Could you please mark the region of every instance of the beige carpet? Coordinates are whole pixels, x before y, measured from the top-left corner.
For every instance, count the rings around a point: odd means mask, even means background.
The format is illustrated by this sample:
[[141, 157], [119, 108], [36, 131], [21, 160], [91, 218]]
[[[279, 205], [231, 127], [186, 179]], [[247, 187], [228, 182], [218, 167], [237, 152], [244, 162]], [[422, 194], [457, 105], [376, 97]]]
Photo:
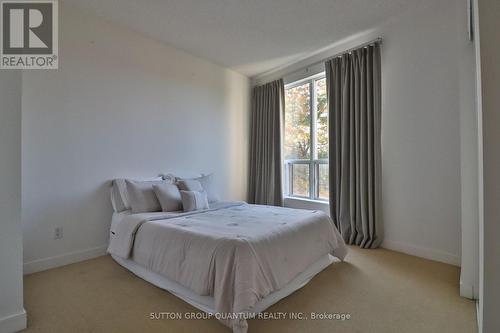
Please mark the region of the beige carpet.
[[[352, 247], [345, 263], [334, 263], [314, 278], [308, 285], [271, 307], [267, 312], [301, 312], [308, 316], [313, 312], [341, 313], [350, 314], [350, 320], [275, 320], [253, 319], [249, 321], [249, 332], [371, 332], [391, 333], [432, 332], [447, 333], [476, 332], [475, 303], [458, 295], [459, 268], [386, 250], [362, 250]], [[29, 332], [203, 332], [231, 332], [215, 319], [197, 320], [149, 319], [151, 312], [201, 313], [194, 308], [172, 295], [138, 278], [117, 264], [108, 255], [99, 258], [31, 275], [25, 277], [25, 305], [28, 315]]]

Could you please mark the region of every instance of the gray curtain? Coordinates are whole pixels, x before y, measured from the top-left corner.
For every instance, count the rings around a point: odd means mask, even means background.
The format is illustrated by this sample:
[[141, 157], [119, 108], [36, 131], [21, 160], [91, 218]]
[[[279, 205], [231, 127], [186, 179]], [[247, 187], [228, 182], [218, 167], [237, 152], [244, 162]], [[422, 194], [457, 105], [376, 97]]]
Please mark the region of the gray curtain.
[[365, 248], [377, 248], [382, 240], [381, 207], [381, 67], [379, 42], [369, 46], [361, 48], [332, 59], [325, 63], [329, 106], [329, 175], [331, 216], [347, 244], [355, 244]]
[[282, 79], [261, 86], [255, 87], [253, 91], [252, 102], [250, 149], [249, 184], [249, 202], [252, 203], [270, 205], [282, 205], [283, 201], [282, 186], [282, 171], [281, 144], [284, 108], [284, 84]]

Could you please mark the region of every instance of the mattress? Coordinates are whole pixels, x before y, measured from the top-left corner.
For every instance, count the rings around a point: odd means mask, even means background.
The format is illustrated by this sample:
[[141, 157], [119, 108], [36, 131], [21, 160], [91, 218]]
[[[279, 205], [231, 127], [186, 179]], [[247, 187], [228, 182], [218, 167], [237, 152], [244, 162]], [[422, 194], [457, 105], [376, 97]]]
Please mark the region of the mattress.
[[[130, 259], [124, 259], [120, 257], [112, 255], [112, 258], [119, 264], [133, 273], [137, 276], [152, 284], [173, 294], [201, 311], [212, 314], [216, 313], [214, 301], [214, 297], [210, 296], [201, 296], [178, 283], [148, 269], [142, 266]], [[326, 255], [314, 263], [290, 282], [283, 288], [268, 295], [257, 303], [254, 308], [254, 313], [260, 313], [287, 296], [306, 285], [312, 278], [334, 262], [340, 260], [330, 255]]]

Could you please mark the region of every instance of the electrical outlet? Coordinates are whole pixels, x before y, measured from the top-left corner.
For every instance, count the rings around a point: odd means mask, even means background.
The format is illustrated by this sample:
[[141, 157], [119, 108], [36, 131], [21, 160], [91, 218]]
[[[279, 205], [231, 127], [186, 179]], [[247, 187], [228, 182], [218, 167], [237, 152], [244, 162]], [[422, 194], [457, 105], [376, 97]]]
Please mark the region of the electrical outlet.
[[56, 227], [54, 230], [54, 239], [62, 239], [63, 237], [63, 228], [61, 227]]

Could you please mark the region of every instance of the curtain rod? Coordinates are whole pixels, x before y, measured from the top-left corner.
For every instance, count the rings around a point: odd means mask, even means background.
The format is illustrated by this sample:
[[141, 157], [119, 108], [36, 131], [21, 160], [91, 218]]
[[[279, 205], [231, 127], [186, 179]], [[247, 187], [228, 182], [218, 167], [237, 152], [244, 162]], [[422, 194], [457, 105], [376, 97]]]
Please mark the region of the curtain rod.
[[377, 43], [382, 44], [382, 37], [378, 37], [378, 38], [372, 40], [361, 44], [342, 52], [336, 54], [326, 59], [331, 59], [337, 57], [338, 57], [346, 53], [349, 53], [355, 50], [365, 47], [369, 46], [369, 45]]
[[319, 64], [324, 63], [329, 60], [342, 56], [344, 54], [349, 53], [353, 51], [370, 45], [378, 42], [378, 43], [382, 44], [383, 40], [381, 36], [376, 38], [358, 45], [349, 49], [340, 52], [328, 57], [324, 59], [313, 63], [305, 67], [305, 69], [307, 69], [314, 66]]
[[[352, 51], [378, 42], [382, 45], [383, 39], [382, 37], [378, 37], [357, 45], [356, 46], [324, 58], [287, 73], [282, 74], [278, 77], [285, 78], [305, 70], [307, 74], [310, 68], [320, 64], [324, 64], [328, 60], [341, 56], [341, 55]], [[259, 86], [270, 82], [274, 79], [275, 80], [278, 78], [277, 73], [280, 73], [280, 71], [285, 71], [287, 67], [270, 73], [266, 75], [259, 75], [253, 80], [252, 86]], [[293, 65], [288, 65], [293, 67]]]

